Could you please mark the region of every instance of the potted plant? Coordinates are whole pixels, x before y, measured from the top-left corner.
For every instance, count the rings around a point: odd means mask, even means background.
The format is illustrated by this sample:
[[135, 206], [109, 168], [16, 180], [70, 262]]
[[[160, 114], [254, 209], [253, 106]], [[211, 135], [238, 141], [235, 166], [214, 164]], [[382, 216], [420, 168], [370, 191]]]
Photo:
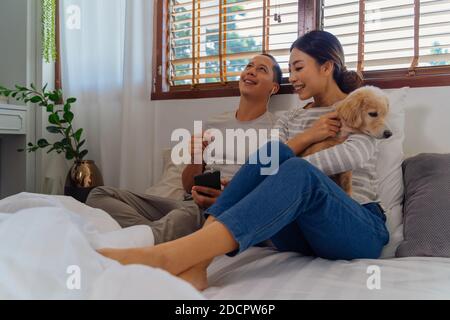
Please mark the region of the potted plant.
[[47, 154], [54, 151], [59, 154], [64, 152], [66, 160], [73, 160], [74, 162], [67, 175], [65, 186], [65, 194], [72, 196], [80, 201], [85, 202], [89, 193], [93, 188], [103, 185], [103, 178], [98, 168], [92, 160], [83, 160], [88, 153], [88, 149], [83, 149], [86, 140], [82, 139], [83, 129], [77, 129], [73, 127], [74, 114], [72, 111], [72, 105], [76, 102], [76, 98], [71, 97], [64, 101], [61, 89], [46, 91], [47, 85], [40, 91], [31, 83], [30, 88], [21, 86], [15, 86], [15, 89], [10, 89], [0, 86], [0, 96], [11, 97], [19, 101], [35, 103], [42, 107], [46, 108], [47, 113], [49, 113], [47, 131], [61, 136], [61, 140], [54, 143], [50, 143], [45, 139], [40, 139], [35, 143], [28, 143], [27, 148], [17, 151], [24, 152], [22, 151], [34, 152], [40, 149], [48, 149]]

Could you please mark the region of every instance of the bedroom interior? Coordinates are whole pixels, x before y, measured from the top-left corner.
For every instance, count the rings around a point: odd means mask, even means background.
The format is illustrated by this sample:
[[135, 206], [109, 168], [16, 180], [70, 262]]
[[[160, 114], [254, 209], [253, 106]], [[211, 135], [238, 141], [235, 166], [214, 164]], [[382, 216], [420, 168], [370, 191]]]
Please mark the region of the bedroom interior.
[[[65, 194], [66, 176], [74, 162], [65, 149], [60, 152], [17, 152], [42, 139], [48, 140], [50, 147], [59, 141], [49, 130], [48, 109], [38, 105], [40, 101], [24, 103], [10, 96], [0, 99], [0, 289], [0, 300], [57, 299], [239, 300], [450, 300], [450, 30], [450, 2], [435, 0], [402, 0], [395, 4], [384, 0], [246, 0], [240, 1], [206, 0], [2, 0], [0, 7], [0, 90], [33, 84], [38, 88], [48, 85], [49, 90], [61, 90], [65, 98], [76, 97], [69, 110], [75, 127], [84, 129], [78, 138], [89, 152], [83, 160], [93, 160], [100, 170], [104, 185], [183, 202], [186, 193], [182, 181], [183, 165], [175, 165], [171, 158], [174, 130], [181, 128], [194, 131], [194, 121], [205, 121], [224, 112], [233, 112], [239, 104], [239, 75], [249, 58], [260, 53], [271, 53], [280, 61], [284, 77], [280, 93], [270, 98], [269, 111], [278, 117], [293, 108], [305, 106], [308, 101], [300, 101], [288, 81], [289, 47], [297, 37], [317, 28], [334, 33], [343, 44], [347, 67], [364, 75], [367, 85], [380, 86], [389, 101], [390, 109], [387, 120], [395, 136], [378, 144], [380, 155], [377, 163], [378, 193], [386, 212], [390, 242], [385, 246], [379, 259], [339, 260], [335, 261], [288, 252], [280, 252], [271, 247], [253, 247], [236, 257], [220, 256], [208, 268], [208, 289], [200, 292], [186, 282], [160, 269], [138, 265], [124, 266], [97, 253], [100, 248], [132, 248], [155, 245], [155, 236], [150, 226], [140, 225], [124, 228], [105, 211], [91, 207]], [[64, 110], [64, 105], [53, 99], [55, 109]], [[82, 270], [82, 279], [72, 281], [78, 270]]]

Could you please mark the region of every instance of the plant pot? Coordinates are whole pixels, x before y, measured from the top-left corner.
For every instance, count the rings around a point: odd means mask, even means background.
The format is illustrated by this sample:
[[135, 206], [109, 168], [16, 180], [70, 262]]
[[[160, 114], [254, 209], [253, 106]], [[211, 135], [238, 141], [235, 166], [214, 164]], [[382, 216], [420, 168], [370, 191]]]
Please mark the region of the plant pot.
[[75, 161], [75, 162], [70, 169], [67, 175], [65, 184], [64, 193], [65, 195], [70, 196], [81, 202], [85, 203], [89, 194], [91, 190], [99, 186], [103, 186], [103, 178], [101, 173], [94, 161], [88, 160], [84, 160], [82, 161]]

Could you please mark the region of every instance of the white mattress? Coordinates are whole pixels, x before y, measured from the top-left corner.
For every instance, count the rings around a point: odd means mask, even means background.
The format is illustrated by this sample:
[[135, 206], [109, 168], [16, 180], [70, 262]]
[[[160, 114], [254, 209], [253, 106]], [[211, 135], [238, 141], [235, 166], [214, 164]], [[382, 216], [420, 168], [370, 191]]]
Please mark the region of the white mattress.
[[[247, 299], [252, 300], [263, 299], [450, 299], [450, 258], [406, 258], [396, 259], [345, 261], [330, 261], [318, 258], [304, 257], [294, 253], [279, 253], [270, 248], [252, 248], [235, 258], [223, 257], [216, 259], [209, 269], [209, 281], [211, 287], [202, 293], [209, 299]], [[366, 283], [373, 273], [367, 274], [367, 268], [372, 265], [379, 266], [381, 290], [369, 290]]]

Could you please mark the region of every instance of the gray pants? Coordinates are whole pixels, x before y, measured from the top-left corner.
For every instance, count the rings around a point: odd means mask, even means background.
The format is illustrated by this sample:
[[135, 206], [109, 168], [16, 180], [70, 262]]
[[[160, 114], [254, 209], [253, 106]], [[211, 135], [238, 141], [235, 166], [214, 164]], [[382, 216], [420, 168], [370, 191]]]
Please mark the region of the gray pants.
[[192, 233], [200, 229], [204, 222], [203, 211], [192, 201], [179, 201], [143, 194], [135, 193], [110, 187], [98, 187], [91, 191], [87, 200], [86, 204], [92, 207], [104, 210], [124, 228], [137, 225], [147, 225], [152, 228], [156, 244], [174, 240]]

